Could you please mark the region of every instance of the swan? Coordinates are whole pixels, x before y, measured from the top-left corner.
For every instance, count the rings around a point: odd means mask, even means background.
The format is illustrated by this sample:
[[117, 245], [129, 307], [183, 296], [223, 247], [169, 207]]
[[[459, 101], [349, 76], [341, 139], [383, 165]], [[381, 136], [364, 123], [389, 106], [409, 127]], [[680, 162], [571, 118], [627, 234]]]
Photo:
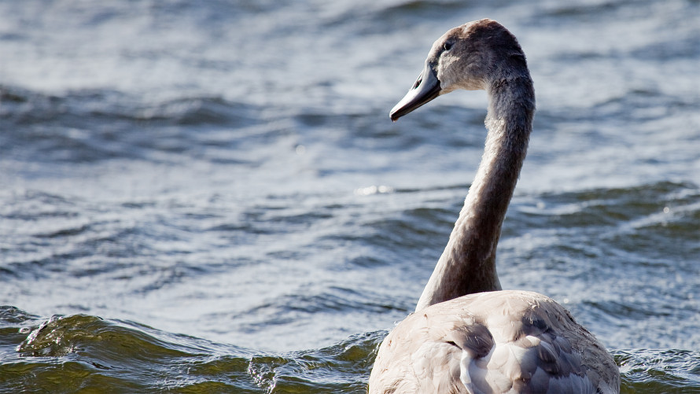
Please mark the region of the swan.
[[502, 224], [526, 154], [535, 106], [534, 90], [524, 54], [517, 40], [504, 26], [493, 20], [483, 19], [451, 29], [433, 44], [420, 76], [406, 95], [389, 113], [393, 122], [439, 96], [458, 89], [472, 90], [485, 89], [490, 99], [485, 124], [488, 130], [483, 157], [448, 242], [417, 304], [415, 311], [393, 329], [381, 344], [369, 380], [369, 394], [391, 393], [618, 393], [620, 385], [619, 371], [612, 357], [590, 332], [575, 322], [568, 311], [549, 297], [529, 291], [501, 290], [495, 266], [495, 254]]

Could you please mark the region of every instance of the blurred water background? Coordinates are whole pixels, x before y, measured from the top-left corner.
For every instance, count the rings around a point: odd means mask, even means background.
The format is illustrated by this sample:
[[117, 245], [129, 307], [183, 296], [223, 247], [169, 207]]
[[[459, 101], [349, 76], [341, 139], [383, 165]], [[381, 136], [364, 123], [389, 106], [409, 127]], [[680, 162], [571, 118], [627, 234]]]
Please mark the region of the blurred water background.
[[699, 393], [700, 381], [700, 3], [696, 0], [576, 1], [278, 0], [192, 1], [0, 0], [0, 306], [0, 392], [363, 393], [378, 343], [412, 309], [443, 248], [482, 154], [486, 100], [484, 92], [458, 92], [442, 98], [392, 125], [387, 112], [411, 86], [433, 41], [449, 28], [486, 16], [502, 22], [518, 37], [526, 53], [537, 91], [538, 109], [529, 154], [500, 238], [498, 268], [503, 288], [536, 290], [560, 301], [610, 349], [621, 369], [624, 393]]

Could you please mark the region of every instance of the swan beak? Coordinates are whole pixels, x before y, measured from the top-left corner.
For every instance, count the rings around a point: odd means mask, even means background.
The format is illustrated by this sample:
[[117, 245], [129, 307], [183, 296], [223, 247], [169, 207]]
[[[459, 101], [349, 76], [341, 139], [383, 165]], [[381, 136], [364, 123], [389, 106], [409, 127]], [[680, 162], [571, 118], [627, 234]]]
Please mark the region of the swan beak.
[[427, 61], [423, 71], [407, 94], [403, 98], [390, 112], [390, 117], [392, 121], [396, 121], [401, 117], [409, 113], [432, 100], [438, 96], [441, 89], [439, 81], [431, 63]]

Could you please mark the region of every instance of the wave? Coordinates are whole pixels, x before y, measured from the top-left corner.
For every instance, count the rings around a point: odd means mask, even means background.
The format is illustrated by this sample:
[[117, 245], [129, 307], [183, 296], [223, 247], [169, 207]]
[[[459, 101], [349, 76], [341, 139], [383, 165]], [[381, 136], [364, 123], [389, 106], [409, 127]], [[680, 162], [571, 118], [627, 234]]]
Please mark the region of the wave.
[[44, 320], [13, 307], [3, 305], [0, 309], [0, 352], [3, 356], [3, 362], [0, 366], [0, 392], [30, 391], [35, 392], [84, 390], [142, 392], [170, 391], [187, 392], [194, 390], [209, 392], [233, 391], [242, 393], [283, 392], [363, 392], [376, 347], [386, 333], [382, 331], [355, 335], [337, 344], [324, 348], [278, 354], [259, 352], [232, 345], [214, 343], [203, 339], [160, 331], [134, 322], [111, 320], [89, 315], [56, 316]]
[[201, 154], [201, 148], [209, 146], [229, 147], [238, 140], [235, 133], [225, 136], [220, 135], [219, 130], [245, 130], [261, 123], [259, 108], [250, 105], [231, 102], [219, 97], [199, 96], [186, 96], [151, 102], [115, 91], [103, 90], [70, 91], [62, 95], [54, 95], [8, 86], [0, 85], [0, 126], [4, 131], [0, 136], [0, 152], [14, 159], [36, 162], [76, 163], [93, 162], [117, 158], [158, 160], [160, 154]]
[[[1, 306], [0, 311], [0, 353], [4, 362], [0, 365], [0, 393], [92, 390], [116, 392], [193, 392], [281, 393], [286, 392], [309, 392], [364, 393], [377, 348], [387, 331], [380, 331], [357, 334], [328, 347], [277, 354], [256, 351], [232, 345], [215, 343], [203, 339], [160, 331], [134, 322], [111, 320], [89, 315], [54, 316], [47, 320], [10, 306]], [[688, 350], [625, 349], [612, 351], [622, 375], [622, 392], [689, 392], [700, 389], [700, 353]]]

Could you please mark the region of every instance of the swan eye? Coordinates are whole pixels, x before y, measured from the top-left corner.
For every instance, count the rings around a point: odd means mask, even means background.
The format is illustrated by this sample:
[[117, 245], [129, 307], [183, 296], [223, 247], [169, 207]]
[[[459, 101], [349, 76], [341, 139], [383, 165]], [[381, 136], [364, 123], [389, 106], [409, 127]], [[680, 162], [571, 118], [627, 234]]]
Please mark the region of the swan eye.
[[443, 43], [443, 50], [445, 51], [449, 51], [452, 47], [453, 46], [452, 42], [448, 42], [450, 41]]

